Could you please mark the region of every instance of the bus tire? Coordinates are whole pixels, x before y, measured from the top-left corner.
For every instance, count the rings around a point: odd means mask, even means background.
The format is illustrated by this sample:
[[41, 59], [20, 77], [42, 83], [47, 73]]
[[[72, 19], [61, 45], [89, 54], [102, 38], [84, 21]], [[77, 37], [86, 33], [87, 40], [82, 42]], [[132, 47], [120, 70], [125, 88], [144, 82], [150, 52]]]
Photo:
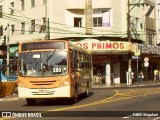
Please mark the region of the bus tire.
[[26, 101], [28, 105], [35, 105], [37, 101], [36, 99], [28, 98], [26, 98]]
[[84, 97], [86, 97], [86, 99], [89, 95], [89, 84], [87, 84], [86, 89], [86, 93], [85, 91]]
[[71, 104], [74, 104], [78, 102], [78, 91], [77, 86], [74, 91], [74, 95], [71, 99]]

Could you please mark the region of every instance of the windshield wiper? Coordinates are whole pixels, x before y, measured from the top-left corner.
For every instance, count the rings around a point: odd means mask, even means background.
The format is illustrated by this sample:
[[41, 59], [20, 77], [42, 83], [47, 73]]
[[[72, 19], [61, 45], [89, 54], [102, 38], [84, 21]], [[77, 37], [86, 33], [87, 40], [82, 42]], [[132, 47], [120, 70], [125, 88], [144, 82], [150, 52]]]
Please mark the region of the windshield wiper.
[[52, 52], [47, 58], [46, 61], [47, 63], [55, 53], [57, 51], [55, 50], [53, 51]]

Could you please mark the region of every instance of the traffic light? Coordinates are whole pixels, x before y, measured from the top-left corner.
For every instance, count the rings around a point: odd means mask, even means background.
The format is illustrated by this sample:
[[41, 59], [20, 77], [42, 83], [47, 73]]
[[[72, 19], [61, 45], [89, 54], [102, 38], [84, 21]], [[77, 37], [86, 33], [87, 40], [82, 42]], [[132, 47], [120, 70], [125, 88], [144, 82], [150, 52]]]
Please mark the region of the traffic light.
[[0, 18], [2, 18], [3, 17], [2, 6], [0, 6]]
[[3, 26], [0, 26], [0, 36], [4, 35], [3, 34]]

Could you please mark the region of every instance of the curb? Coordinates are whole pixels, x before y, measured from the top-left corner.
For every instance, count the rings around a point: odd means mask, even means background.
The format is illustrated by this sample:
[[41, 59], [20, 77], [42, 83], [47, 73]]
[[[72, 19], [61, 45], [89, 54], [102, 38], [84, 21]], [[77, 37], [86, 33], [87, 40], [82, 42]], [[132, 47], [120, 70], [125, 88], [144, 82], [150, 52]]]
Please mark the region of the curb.
[[92, 89], [119, 89], [123, 88], [121, 89], [126, 88], [130, 88], [143, 87], [156, 86], [160, 85], [160, 83], [151, 83], [149, 84], [141, 84], [135, 85], [137, 84], [133, 85], [135, 84], [131, 85], [123, 85], [125, 84], [119, 85], [113, 85], [109, 86], [105, 85], [101, 85], [93, 86]]
[[7, 101], [18, 100], [18, 98], [19, 100], [18, 95], [9, 95], [11, 96], [7, 96], [0, 98], [0, 102]]

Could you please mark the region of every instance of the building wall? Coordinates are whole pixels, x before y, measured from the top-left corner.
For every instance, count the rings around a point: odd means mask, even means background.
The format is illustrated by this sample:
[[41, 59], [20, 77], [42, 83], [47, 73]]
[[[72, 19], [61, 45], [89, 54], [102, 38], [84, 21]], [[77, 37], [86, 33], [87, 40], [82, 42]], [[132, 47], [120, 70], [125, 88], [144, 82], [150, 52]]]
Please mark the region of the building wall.
[[[11, 44], [19, 42], [22, 42], [26, 40], [43, 39], [45, 39], [46, 35], [46, 33], [39, 33], [42, 23], [43, 25], [42, 18], [46, 17], [49, 17], [49, 25], [50, 39], [62, 38], [71, 37], [87, 37], [86, 33], [85, 24], [85, 4], [86, 0], [76, 1], [78, 0], [47, 0], [47, 14], [46, 13], [46, 6], [44, 3], [43, 5], [43, 0], [35, 0], [35, 7], [31, 8], [31, 3], [26, 0], [25, 1], [25, 10], [21, 10], [21, 1], [19, 0], [6, 0], [0, 3], [4, 6], [4, 12], [6, 16], [4, 18], [0, 19], [0, 22], [3, 23], [4, 27], [7, 26], [7, 21], [11, 25], [15, 25], [15, 31], [13, 35], [11, 33], [10, 38], [10, 42]], [[110, 37], [127, 38], [127, 24], [128, 0], [92, 0], [93, 16], [97, 16], [101, 17], [102, 16], [102, 12], [105, 11], [110, 10], [110, 26], [100, 27], [93, 27], [92, 29], [92, 33], [91, 37], [97, 37], [101, 36], [106, 37]], [[137, 6], [132, 9], [130, 14], [135, 18], [137, 18], [140, 20], [137, 24], [137, 30], [132, 32], [134, 32], [140, 34], [139, 38], [135, 37], [135, 34], [132, 33], [132, 38], [135, 39], [141, 40], [145, 42], [147, 38], [145, 35], [146, 29], [146, 25], [146, 24], [150, 26], [148, 28], [154, 28], [151, 26], [155, 26], [155, 22], [153, 24], [149, 25], [144, 17], [147, 10], [149, 10], [149, 7], [145, 6], [141, 5], [143, 6]], [[82, 26], [80, 27], [74, 27], [74, 17], [81, 17], [82, 19]], [[29, 31], [31, 26], [31, 20], [32, 20], [35, 19], [36, 25], [35, 32], [29, 35]], [[9, 7], [11, 2], [15, 2], [14, 13], [13, 15], [9, 15], [10, 11]], [[25, 34], [21, 34], [20, 29], [21, 31], [21, 22], [25, 22], [26, 24], [26, 30]], [[148, 16], [152, 18], [152, 21], [155, 21], [155, 15], [154, 12], [151, 12], [150, 16]], [[143, 30], [140, 26], [141, 23], [143, 27]], [[5, 30], [4, 32], [6, 34], [7, 34]], [[149, 1], [151, 0], [147, 0], [145, 1]], [[153, 5], [153, 1], [152, 4], [150, 5]], [[132, 8], [132, 6], [129, 7]]]

